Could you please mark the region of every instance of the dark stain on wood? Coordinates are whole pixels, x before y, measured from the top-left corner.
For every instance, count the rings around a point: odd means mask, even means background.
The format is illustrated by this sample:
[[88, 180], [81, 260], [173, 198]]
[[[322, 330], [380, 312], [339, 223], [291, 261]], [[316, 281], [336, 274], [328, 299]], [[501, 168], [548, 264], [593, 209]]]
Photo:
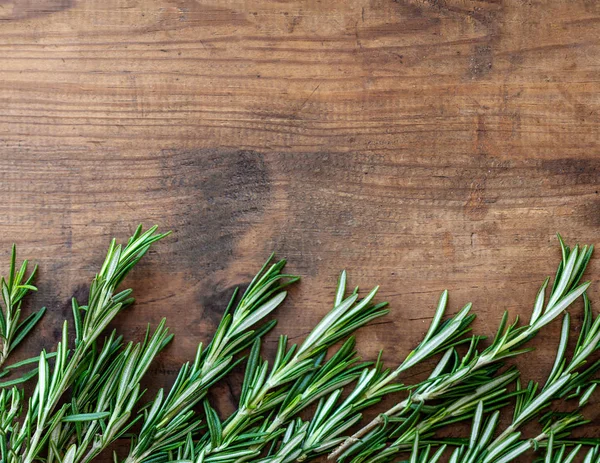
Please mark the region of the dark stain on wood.
[[212, 271], [223, 270], [234, 256], [235, 246], [249, 224], [259, 219], [270, 198], [270, 182], [268, 170], [262, 154], [252, 151], [226, 150], [171, 150], [164, 152], [161, 158], [160, 183], [173, 202], [172, 215], [167, 225], [177, 233], [178, 243], [183, 249], [172, 257], [188, 262], [188, 268]]
[[193, 316], [189, 323], [197, 325], [208, 323], [211, 325], [210, 330], [214, 332], [231, 300], [236, 288], [238, 291], [235, 299], [236, 303], [240, 300], [249, 283], [232, 286], [221, 290], [217, 285], [213, 285], [203, 288], [198, 295], [198, 302], [203, 311], [196, 311], [196, 316]]
[[542, 168], [548, 171], [549, 174], [559, 176], [568, 179], [569, 182], [577, 184], [580, 183], [584, 184], [597, 183], [600, 181], [600, 159], [592, 158], [582, 158], [576, 159], [562, 158], [557, 159], [543, 160], [541, 164]]
[[493, 62], [493, 52], [490, 45], [484, 45], [482, 46], [475, 46], [469, 67], [469, 73], [472, 78], [479, 79], [484, 77], [492, 70]]
[[16, 20], [31, 19], [50, 15], [67, 10], [73, 7], [75, 0], [0, 0], [0, 21]]

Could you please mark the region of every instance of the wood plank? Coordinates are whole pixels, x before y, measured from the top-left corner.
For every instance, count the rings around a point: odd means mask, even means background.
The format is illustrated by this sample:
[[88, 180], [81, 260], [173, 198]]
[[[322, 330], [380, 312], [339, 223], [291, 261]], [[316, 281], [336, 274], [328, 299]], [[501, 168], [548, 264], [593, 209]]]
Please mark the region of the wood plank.
[[[178, 337], [152, 371], [151, 389], [170, 384], [179, 364], [191, 358], [198, 342], [209, 340], [233, 286], [246, 282], [272, 250], [289, 259], [290, 270], [304, 277], [280, 312], [277, 331], [299, 340], [330, 307], [337, 273], [345, 267], [361, 289], [381, 284], [381, 298], [390, 301], [392, 314], [357, 334], [364, 358], [373, 358], [381, 348], [391, 366], [421, 338], [440, 291], [448, 287], [453, 311], [471, 300], [478, 315], [477, 332], [492, 335], [503, 310], [527, 317], [540, 282], [554, 271], [560, 255], [554, 233], [559, 231], [571, 242], [597, 243], [600, 220], [600, 3], [592, 1], [345, 0], [293, 2], [190, 0], [6, 0], [0, 3], [0, 262], [5, 269], [11, 242], [17, 242], [22, 256], [40, 263], [39, 290], [31, 305], [50, 308], [39, 335], [29, 340], [19, 355], [31, 354], [54, 343], [73, 294], [83, 296], [111, 236], [125, 238], [139, 222], [175, 231], [153, 251], [130, 278], [139, 302], [115, 324], [132, 340], [164, 316]], [[532, 360], [521, 362], [527, 378], [540, 378], [550, 369], [558, 328], [556, 324], [539, 335]], [[226, 386], [214, 398], [225, 412], [235, 403]], [[600, 264], [592, 262], [589, 278], [599, 274]], [[596, 423], [584, 432], [595, 436], [600, 429]], [[587, 413], [598, 416], [597, 399]], [[267, 355], [273, 354], [273, 336], [267, 343]], [[235, 394], [236, 375], [229, 383]]]

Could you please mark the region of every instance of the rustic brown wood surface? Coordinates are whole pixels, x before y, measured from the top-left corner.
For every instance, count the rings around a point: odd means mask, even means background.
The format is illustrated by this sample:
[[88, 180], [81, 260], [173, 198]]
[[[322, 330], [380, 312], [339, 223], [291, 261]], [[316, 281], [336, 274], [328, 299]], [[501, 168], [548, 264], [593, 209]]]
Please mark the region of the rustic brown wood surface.
[[[0, 0], [0, 261], [5, 269], [11, 243], [40, 265], [39, 290], [31, 305], [50, 308], [42, 326], [18, 354], [24, 356], [54, 344], [74, 293], [82, 299], [112, 235], [124, 240], [139, 222], [175, 232], [153, 250], [129, 279], [139, 302], [115, 323], [128, 339], [138, 339], [147, 326], [166, 316], [177, 338], [151, 371], [150, 389], [170, 384], [180, 363], [192, 358], [197, 343], [210, 337], [234, 285], [245, 283], [272, 250], [289, 259], [289, 269], [304, 278], [278, 313], [277, 331], [299, 341], [330, 306], [338, 271], [348, 269], [352, 284], [367, 288], [380, 283], [380, 297], [391, 302], [391, 315], [358, 333], [360, 352], [372, 359], [382, 347], [391, 366], [422, 337], [440, 291], [447, 287], [453, 311], [471, 300], [478, 315], [477, 332], [492, 335], [503, 310], [527, 317], [540, 282], [554, 271], [560, 255], [554, 233], [560, 231], [568, 241], [600, 244], [600, 3], [594, 0], [474, 1], [448, 0], [243, 1], [193, 0]], [[556, 324], [538, 335], [536, 352], [520, 362], [526, 378], [540, 378], [549, 371], [559, 329]], [[233, 408], [239, 371], [212, 395], [224, 413]], [[593, 280], [600, 276], [600, 264], [594, 260], [587, 275]], [[596, 421], [600, 408], [593, 404], [586, 413]], [[594, 424], [583, 434], [598, 435], [600, 425]], [[600, 296], [597, 285], [591, 291], [592, 301]]]

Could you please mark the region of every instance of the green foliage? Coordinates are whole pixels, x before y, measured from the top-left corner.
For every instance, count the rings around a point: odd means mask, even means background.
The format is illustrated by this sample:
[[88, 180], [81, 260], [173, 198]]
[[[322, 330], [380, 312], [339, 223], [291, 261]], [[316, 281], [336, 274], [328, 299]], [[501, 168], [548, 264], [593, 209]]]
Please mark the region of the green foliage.
[[299, 346], [295, 344], [288, 346], [287, 336], [280, 336], [274, 362], [269, 368], [269, 362], [260, 358], [260, 341], [256, 340], [249, 355], [238, 410], [221, 424], [214, 413], [208, 412], [209, 420], [208, 432], [191, 448], [182, 441], [176, 455], [165, 456], [165, 462], [173, 459], [200, 462], [250, 461], [259, 457], [262, 448], [281, 434], [286, 424], [298, 413], [322, 397], [356, 379], [366, 364], [358, 365], [354, 348], [354, 341], [351, 336], [333, 355], [330, 360], [324, 362], [325, 355], [336, 343], [370, 321], [386, 314], [385, 303], [373, 303], [378, 288], [374, 288], [363, 299], [359, 299], [358, 287], [346, 298], [346, 273], [342, 272], [339, 282], [333, 308], [316, 326]]
[[[67, 321], [63, 324], [61, 340], [56, 347], [53, 366], [49, 361], [50, 356], [43, 350], [38, 359], [37, 383], [23, 414], [24, 395], [14, 387], [5, 395], [0, 420], [4, 426], [0, 436], [0, 452], [4, 462], [22, 462], [29, 463], [46, 457], [50, 460], [59, 454], [61, 462], [66, 458], [73, 462], [78, 455], [84, 456], [86, 446], [93, 445], [89, 455], [90, 459], [120, 432], [140, 395], [138, 381], [146, 370], [153, 357], [171, 339], [162, 323], [151, 339], [135, 347], [131, 346], [116, 355], [119, 346], [112, 342], [107, 342], [98, 356], [102, 359], [113, 356], [106, 371], [97, 371], [101, 378], [92, 378], [91, 384], [97, 383], [97, 390], [90, 396], [104, 408], [87, 414], [92, 405], [81, 397], [74, 397], [70, 402], [65, 400], [69, 389], [76, 391], [84, 387], [86, 373], [94, 370], [96, 340], [118, 313], [133, 302], [130, 290], [115, 292], [118, 286], [133, 267], [143, 256], [152, 244], [166, 235], [156, 233], [156, 226], [145, 232], [139, 227], [124, 247], [112, 241], [102, 268], [91, 283], [88, 302], [83, 307], [73, 300], [75, 336], [73, 349], [69, 349]], [[55, 436], [60, 435], [65, 418], [68, 428], [75, 428], [76, 441], [67, 450], [56, 448]], [[81, 431], [83, 424], [95, 429], [97, 422], [104, 423], [102, 435], [91, 432], [88, 438]], [[20, 278], [10, 276], [8, 285]]]
[[[598, 362], [587, 365], [588, 357], [600, 347], [600, 338], [597, 333], [600, 317], [593, 320], [589, 299], [584, 294], [584, 322], [571, 359], [565, 358], [570, 330], [570, 315], [565, 313], [554, 366], [542, 388], [537, 382], [530, 381], [524, 389], [517, 380], [515, 391], [515, 401], [512, 420], [509, 426], [497, 434], [500, 412], [496, 410], [484, 423], [484, 409], [485, 399], [478, 404], [474, 417], [468, 444], [455, 449], [450, 460], [454, 463], [509, 463], [531, 449], [535, 449], [547, 442], [548, 448], [547, 461], [562, 461], [565, 452], [561, 449], [555, 456], [557, 460], [553, 460], [552, 453], [555, 439], [561, 439], [568, 436], [571, 429], [588, 423], [580, 413], [580, 408], [583, 407], [596, 387], [596, 383], [589, 383], [589, 379], [598, 369]], [[542, 433], [532, 439], [524, 439], [519, 429], [535, 418], [541, 421], [543, 428]], [[570, 412], [545, 412], [556, 399], [566, 399], [572, 403]], [[576, 452], [566, 456], [567, 462], [576, 455]]]
[[[462, 397], [469, 394], [483, 382], [491, 381], [492, 376], [503, 360], [530, 352], [521, 346], [533, 337], [544, 327], [554, 320], [577, 299], [583, 295], [589, 286], [589, 282], [579, 284], [580, 280], [593, 252], [593, 248], [585, 246], [581, 249], [577, 246], [572, 250], [567, 247], [559, 236], [562, 253], [562, 260], [558, 268], [552, 289], [547, 299], [546, 294], [549, 279], [543, 283], [537, 295], [530, 322], [522, 326], [518, 326], [518, 320], [507, 326], [508, 313], [505, 312], [496, 335], [488, 347], [478, 353], [477, 347], [481, 338], [472, 336], [469, 351], [460, 359], [455, 347], [451, 347], [442, 358], [428, 380], [414, 387], [409, 397], [395, 405], [351, 436], [331, 454], [330, 458], [335, 459], [348, 460], [351, 455], [359, 454], [363, 460], [369, 455], [379, 453], [387, 440], [387, 433], [377, 429], [388, 427], [394, 417], [403, 418], [412, 413], [415, 406], [437, 400], [451, 400], [454, 396]], [[582, 345], [581, 360], [586, 356], [585, 349], [596, 349], [590, 345], [597, 333], [597, 328], [593, 326], [591, 338], [587, 333]]]
[[[145, 404], [142, 383], [154, 359], [173, 340], [164, 319], [139, 342], [126, 342], [116, 331], [106, 332], [108, 326], [133, 300], [130, 290], [117, 289], [128, 273], [155, 242], [166, 236], [152, 228], [145, 232], [139, 227], [124, 247], [112, 241], [103, 265], [91, 283], [87, 302], [72, 300], [73, 329], [64, 321], [60, 342], [50, 351], [43, 350], [39, 356], [5, 366], [1, 376], [28, 366], [33, 370], [0, 383], [0, 458], [5, 463], [87, 463], [95, 460], [119, 438], [130, 442], [128, 453], [113, 460], [128, 463], [157, 463], [176, 461], [183, 463], [286, 463], [310, 461], [324, 454], [341, 463], [388, 463], [406, 456], [409, 463], [508, 463], [530, 451], [537, 451], [544, 463], [571, 463], [585, 452], [585, 463], [600, 461], [600, 442], [571, 438], [571, 430], [589, 423], [581, 412], [596, 390], [600, 360], [592, 360], [600, 345], [600, 316], [594, 316], [582, 277], [593, 251], [591, 246], [568, 248], [559, 236], [562, 258], [551, 288], [547, 279], [536, 296], [528, 324], [510, 323], [506, 312], [493, 339], [486, 343], [483, 337], [471, 333], [471, 303], [448, 317], [448, 292], [442, 292], [429, 327], [421, 342], [392, 368], [385, 368], [381, 353], [375, 362], [362, 362], [356, 349], [355, 331], [387, 313], [386, 302], [376, 302], [377, 286], [361, 298], [358, 288], [348, 291], [346, 271], [341, 273], [331, 309], [298, 345], [280, 335], [273, 361], [261, 357], [263, 338], [276, 324], [267, 318], [286, 300], [286, 288], [299, 278], [282, 272], [286, 261], [266, 262], [241, 296], [235, 291], [210, 343], [199, 344], [194, 359], [182, 365], [172, 386], [159, 392]], [[33, 288], [33, 272], [27, 277], [27, 261], [17, 270], [14, 247], [8, 277], [0, 280], [3, 302], [0, 317], [0, 365], [41, 319], [44, 308], [21, 321], [21, 301]], [[517, 368], [504, 365], [505, 360], [531, 352], [525, 344], [562, 314], [562, 327], [553, 367], [544, 383], [521, 383]], [[238, 365], [245, 366], [237, 410], [223, 418], [210, 404], [208, 391]], [[581, 297], [583, 301], [583, 319], [577, 339], [570, 341], [571, 317], [566, 310]], [[361, 424], [364, 412], [388, 396], [399, 396], [394, 405], [367, 424]], [[440, 431], [464, 421], [471, 422], [470, 433], [463, 438], [445, 438]], [[410, 385], [411, 371], [437, 359], [426, 380]], [[537, 420], [542, 430], [536, 437], [525, 437], [521, 428]], [[501, 417], [509, 407], [513, 409], [509, 424], [500, 430]], [[17, 385], [35, 379], [29, 396]], [[555, 411], [555, 402], [563, 402], [563, 410]]]
[[[282, 260], [269, 266], [272, 255], [250, 284], [236, 305], [237, 289], [234, 293], [212, 340], [205, 348], [200, 343], [193, 363], [187, 363], [182, 366], [173, 385], [168, 393], [161, 389], [153, 401], [144, 408], [139, 415], [142, 425], [140, 432], [132, 438], [131, 447], [126, 463], [140, 462], [188, 444], [188, 433], [198, 431], [201, 421], [192, 408], [203, 400], [211, 386], [226, 375], [239, 362], [234, 359], [236, 355], [251, 345], [256, 349], [259, 338], [274, 327], [275, 322], [262, 322], [265, 318], [282, 303], [287, 294], [284, 288], [297, 281], [298, 277], [281, 273], [286, 262]], [[220, 426], [218, 419], [207, 405], [207, 421], [209, 425]], [[253, 327], [262, 323], [257, 329]]]
[[[21, 309], [22, 301], [28, 293], [37, 289], [32, 283], [37, 271], [37, 265], [27, 277], [28, 260], [25, 260], [17, 271], [16, 260], [16, 245], [12, 246], [8, 278], [0, 277], [0, 288], [3, 305], [0, 310], [0, 367], [4, 365], [11, 352], [17, 347], [36, 325], [44, 315], [46, 309], [44, 307], [21, 320], [22, 313]], [[20, 378], [16, 378], [0, 383], [0, 387], [6, 387], [23, 382], [34, 376], [35, 372], [31, 371]], [[0, 373], [0, 377], [6, 376], [16, 369], [33, 362], [22, 361], [5, 367]]]
[[441, 296], [428, 332], [420, 343], [395, 370], [384, 369], [380, 357], [373, 368], [363, 368], [354, 388], [344, 400], [340, 400], [343, 390], [339, 388], [326, 397], [321, 398], [316, 412], [309, 422], [292, 423], [288, 431], [295, 427], [297, 434], [302, 434], [302, 439], [296, 437], [285, 444], [282, 449], [263, 461], [285, 462], [309, 460], [332, 449], [344, 439], [344, 433], [362, 418], [361, 411], [379, 402], [383, 396], [409, 389], [403, 384], [394, 382], [400, 374], [438, 353], [456, 346], [464, 342], [474, 316], [469, 314], [470, 303], [450, 319], [443, 321], [447, 303], [448, 294], [446, 290]]

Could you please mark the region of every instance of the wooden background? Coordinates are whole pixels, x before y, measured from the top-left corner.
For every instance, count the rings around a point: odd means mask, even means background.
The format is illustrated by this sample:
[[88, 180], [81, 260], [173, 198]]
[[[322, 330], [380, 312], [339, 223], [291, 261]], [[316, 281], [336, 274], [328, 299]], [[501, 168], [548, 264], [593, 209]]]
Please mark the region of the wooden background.
[[[129, 279], [139, 302], [115, 324], [130, 339], [139, 339], [146, 326], [166, 317], [177, 338], [152, 371], [151, 389], [169, 384], [179, 365], [192, 357], [197, 342], [209, 339], [234, 285], [247, 282], [272, 250], [289, 259], [289, 269], [304, 278], [278, 313], [278, 332], [300, 340], [330, 307], [338, 271], [347, 268], [352, 282], [366, 289], [380, 283], [381, 298], [391, 301], [391, 315], [359, 333], [359, 347], [368, 359], [384, 348], [386, 362], [394, 366], [423, 335], [441, 289], [449, 288], [452, 311], [471, 300], [478, 315], [477, 332], [492, 335], [503, 310], [528, 317], [539, 284], [554, 271], [560, 255], [554, 233], [560, 231], [569, 242], [597, 243], [600, 220], [600, 3], [595, 0], [311, 0], [307, 1], [207, 0], [0, 0], [0, 262], [5, 269], [11, 242], [40, 265], [39, 288], [31, 304], [50, 308], [42, 326], [18, 355], [32, 354], [55, 343], [63, 317], [70, 317], [70, 296], [86, 297], [86, 285], [98, 267], [112, 235], [124, 240], [139, 222], [175, 232], [153, 250]], [[539, 378], [549, 371], [559, 330], [556, 324], [538, 335], [535, 352], [522, 362], [525, 378]], [[214, 397], [224, 412], [232, 409], [239, 372]], [[588, 273], [591, 280], [600, 274], [600, 265], [594, 260]], [[600, 415], [600, 405], [586, 411], [592, 419]], [[597, 436], [600, 426], [594, 425], [584, 434]]]

